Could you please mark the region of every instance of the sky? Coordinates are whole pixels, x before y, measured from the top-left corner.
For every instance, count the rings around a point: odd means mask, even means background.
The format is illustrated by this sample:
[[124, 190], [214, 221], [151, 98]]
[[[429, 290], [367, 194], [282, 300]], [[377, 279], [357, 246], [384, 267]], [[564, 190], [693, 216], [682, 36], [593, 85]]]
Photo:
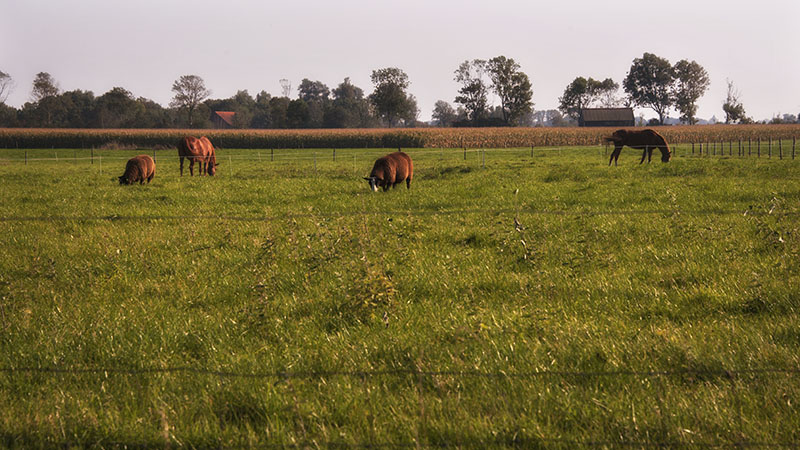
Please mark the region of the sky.
[[[503, 55], [515, 60], [532, 81], [534, 110], [556, 109], [566, 86], [578, 76], [613, 80], [621, 84], [634, 59], [651, 52], [674, 63], [682, 59], [698, 61], [708, 72], [712, 85], [699, 102], [698, 117], [724, 119], [722, 107], [727, 91], [727, 80], [733, 81], [748, 116], [760, 121], [784, 114], [800, 114], [800, 46], [798, 42], [799, 0], [674, 0], [666, 2], [621, 0], [586, 1], [492, 0], [261, 0], [0, 0], [0, 70], [12, 76], [15, 85], [6, 103], [17, 108], [29, 101], [33, 79], [38, 72], [49, 72], [63, 90], [90, 90], [98, 96], [117, 86], [167, 106], [172, 97], [171, 86], [181, 75], [200, 75], [214, 98], [226, 98], [245, 88], [254, 96], [263, 89], [274, 96], [282, 94], [280, 79], [290, 79], [293, 99], [301, 79], [319, 80], [333, 89], [347, 77], [368, 94], [374, 89], [369, 76], [376, 68], [397, 67], [409, 74], [410, 92], [417, 98], [421, 121], [429, 120], [436, 100], [444, 100], [453, 105], [459, 86], [452, 77], [462, 61]], [[653, 110], [636, 108], [636, 116], [655, 117]]]

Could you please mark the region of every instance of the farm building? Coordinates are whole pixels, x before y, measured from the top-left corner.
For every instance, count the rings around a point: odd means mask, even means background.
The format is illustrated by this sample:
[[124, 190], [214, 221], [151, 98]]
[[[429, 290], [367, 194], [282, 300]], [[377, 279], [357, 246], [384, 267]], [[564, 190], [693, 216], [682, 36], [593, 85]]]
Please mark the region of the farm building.
[[579, 126], [584, 127], [601, 127], [605, 126], [610, 127], [630, 127], [635, 126], [635, 120], [632, 108], [586, 108], [580, 110]]
[[210, 119], [214, 127], [218, 129], [229, 129], [234, 127], [234, 117], [236, 113], [231, 111], [213, 111], [211, 115]]

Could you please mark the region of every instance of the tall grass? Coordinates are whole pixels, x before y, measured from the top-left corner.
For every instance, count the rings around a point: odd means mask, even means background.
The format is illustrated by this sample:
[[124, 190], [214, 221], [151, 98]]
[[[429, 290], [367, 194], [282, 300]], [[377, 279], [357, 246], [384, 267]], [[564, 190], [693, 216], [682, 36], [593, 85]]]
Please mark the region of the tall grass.
[[150, 185], [125, 187], [115, 184], [125, 160], [96, 160], [0, 162], [0, 406], [0, 442], [7, 447], [70, 445], [297, 446], [361, 445], [558, 446], [798, 444], [800, 260], [800, 165], [792, 160], [678, 157], [668, 164], [639, 165], [637, 152], [624, 152], [619, 167], [609, 167], [601, 148], [543, 152], [491, 151], [487, 154], [409, 149], [417, 167], [411, 189], [374, 194], [362, 179], [381, 150], [341, 150], [337, 155], [298, 151], [272, 162], [255, 150], [220, 151], [218, 177], [179, 177], [177, 157], [158, 157], [156, 177]]

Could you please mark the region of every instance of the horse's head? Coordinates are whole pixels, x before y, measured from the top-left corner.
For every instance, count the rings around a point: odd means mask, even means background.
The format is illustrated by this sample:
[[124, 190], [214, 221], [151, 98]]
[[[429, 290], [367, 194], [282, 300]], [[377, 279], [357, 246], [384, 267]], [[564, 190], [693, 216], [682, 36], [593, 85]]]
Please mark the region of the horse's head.
[[379, 178], [375, 177], [364, 177], [364, 180], [368, 180], [370, 188], [373, 192], [377, 192], [379, 189], [379, 184], [381, 180]]
[[661, 158], [662, 162], [669, 162], [671, 158], [671, 151], [667, 148], [666, 150], [662, 150], [662, 156]]
[[128, 178], [124, 175], [118, 177], [119, 183], [121, 185], [126, 185], [131, 184]]
[[211, 176], [215, 175], [216, 171], [216, 166], [220, 165], [219, 164], [214, 162], [209, 162], [208, 165], [207, 170], [207, 174]]

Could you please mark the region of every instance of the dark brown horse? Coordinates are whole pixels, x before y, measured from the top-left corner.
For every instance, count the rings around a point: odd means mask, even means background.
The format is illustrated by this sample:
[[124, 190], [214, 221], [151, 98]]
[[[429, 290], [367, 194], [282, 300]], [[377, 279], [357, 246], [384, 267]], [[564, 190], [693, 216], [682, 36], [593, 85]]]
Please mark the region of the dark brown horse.
[[365, 177], [373, 191], [377, 191], [380, 187], [385, 191], [399, 183], [406, 180], [407, 188], [410, 189], [410, 185], [413, 175], [413, 163], [410, 157], [402, 151], [398, 151], [384, 156], [378, 159], [375, 163], [369, 177]]
[[614, 150], [611, 154], [609, 164], [610, 166], [613, 160], [615, 167], [623, 146], [628, 146], [635, 149], [643, 150], [642, 158], [640, 164], [644, 162], [646, 156], [649, 164], [651, 158], [653, 149], [658, 148], [662, 154], [661, 158], [662, 162], [668, 162], [671, 158], [671, 151], [666, 141], [660, 134], [655, 131], [650, 129], [638, 130], [631, 130], [621, 129], [616, 131], [609, 137], [603, 138], [608, 142], [613, 142], [615, 146]]
[[203, 135], [200, 139], [188, 136], [181, 139], [178, 144], [178, 152], [180, 159], [180, 172], [182, 177], [183, 172], [184, 158], [188, 158], [190, 163], [189, 165], [190, 175], [193, 175], [193, 168], [196, 161], [200, 166], [200, 174], [215, 175], [217, 163], [216, 164], [215, 150], [209, 139]]

